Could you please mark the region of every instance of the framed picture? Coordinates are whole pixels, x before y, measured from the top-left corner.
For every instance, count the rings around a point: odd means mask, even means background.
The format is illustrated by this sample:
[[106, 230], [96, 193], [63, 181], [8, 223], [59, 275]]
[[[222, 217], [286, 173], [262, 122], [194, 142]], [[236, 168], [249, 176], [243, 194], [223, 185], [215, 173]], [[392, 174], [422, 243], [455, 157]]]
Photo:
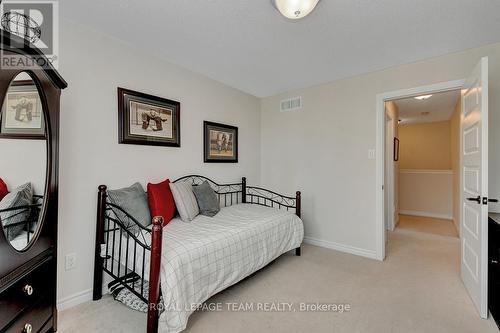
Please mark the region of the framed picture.
[[37, 87], [32, 80], [21, 80], [12, 82], [6, 94], [2, 107], [2, 111], [0, 115], [0, 137], [13, 138], [45, 139], [45, 123], [42, 104], [40, 96]]
[[394, 137], [393, 154], [393, 160], [395, 161], [399, 161], [399, 144], [400, 142], [398, 138]]
[[211, 162], [215, 162], [238, 163], [238, 128], [236, 127], [212, 122], [204, 121], [204, 162], [208, 163]]
[[162, 146], [180, 147], [180, 103], [175, 101], [142, 93], [121, 88], [118, 88], [118, 105], [119, 127], [119, 143], [124, 144], [132, 144]]

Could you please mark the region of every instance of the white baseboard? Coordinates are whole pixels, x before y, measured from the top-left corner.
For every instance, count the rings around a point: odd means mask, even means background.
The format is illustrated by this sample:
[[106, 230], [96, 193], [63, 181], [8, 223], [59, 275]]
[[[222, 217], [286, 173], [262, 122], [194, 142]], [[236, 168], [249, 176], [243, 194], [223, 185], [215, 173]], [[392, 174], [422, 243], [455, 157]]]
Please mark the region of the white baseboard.
[[377, 256], [376, 251], [369, 250], [355, 247], [338, 243], [322, 240], [315, 238], [306, 236], [304, 239], [305, 243], [317, 246], [335, 250], [342, 252], [377, 260]]
[[[83, 303], [91, 301], [93, 298], [93, 289], [90, 289], [75, 293], [66, 297], [57, 300], [57, 307], [58, 311], [62, 311], [76, 306]], [[105, 280], [102, 287], [102, 295], [105, 295], [109, 293], [107, 287], [107, 283]]]
[[427, 217], [441, 219], [446, 219], [451, 220], [454, 218], [450, 215], [446, 214], [438, 214], [430, 212], [421, 211], [405, 210], [401, 210], [400, 209], [399, 214], [405, 215], [409, 215]]
[[71, 295], [58, 300], [57, 303], [57, 307], [59, 312], [60, 311], [65, 310], [78, 305], [89, 301], [92, 300], [93, 294], [93, 289], [89, 289]]

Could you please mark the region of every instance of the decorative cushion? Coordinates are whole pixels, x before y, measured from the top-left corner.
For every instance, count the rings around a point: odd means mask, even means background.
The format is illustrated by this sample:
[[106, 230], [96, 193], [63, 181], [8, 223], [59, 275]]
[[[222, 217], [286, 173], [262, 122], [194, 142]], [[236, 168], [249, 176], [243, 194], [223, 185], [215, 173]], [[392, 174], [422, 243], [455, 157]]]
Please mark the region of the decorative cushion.
[[191, 184], [187, 182], [180, 182], [178, 183], [170, 183], [170, 188], [172, 192], [176, 206], [182, 221], [189, 222], [193, 220], [199, 213], [199, 208], [195, 197], [193, 192], [193, 188]]
[[[147, 196], [140, 183], [136, 183], [129, 187], [115, 190], [108, 190], [108, 197], [110, 202], [120, 207], [139, 222], [139, 223], [145, 227], [152, 223], [151, 215], [149, 209]], [[133, 227], [134, 223], [122, 212], [116, 209], [114, 209], [117, 219], [124, 223], [125, 227]]]
[[217, 195], [208, 182], [209, 181], [204, 181], [203, 183], [197, 186], [193, 186], [193, 191], [197, 201], [201, 215], [212, 217], [216, 215], [220, 210], [220, 204]]
[[175, 204], [173, 196], [169, 185], [170, 183], [169, 179], [157, 184], [148, 183], [147, 187], [148, 195], [148, 199], [150, 211], [152, 217], [157, 216], [162, 216], [164, 220], [164, 225], [168, 224], [175, 214]]
[[9, 192], [7, 186], [4, 181], [0, 178], [0, 200], [2, 200]]
[[[27, 225], [21, 222], [27, 222], [30, 214], [30, 209], [25, 208], [20, 210], [14, 210], [0, 213], [0, 220], [4, 228], [6, 236], [9, 241], [13, 239], [22, 232], [22, 231]], [[13, 190], [4, 197], [0, 202], [0, 211], [11, 208], [23, 206], [31, 205], [33, 200], [33, 191], [31, 183], [27, 183]], [[19, 223], [19, 225], [8, 227], [10, 225], [16, 224]]]

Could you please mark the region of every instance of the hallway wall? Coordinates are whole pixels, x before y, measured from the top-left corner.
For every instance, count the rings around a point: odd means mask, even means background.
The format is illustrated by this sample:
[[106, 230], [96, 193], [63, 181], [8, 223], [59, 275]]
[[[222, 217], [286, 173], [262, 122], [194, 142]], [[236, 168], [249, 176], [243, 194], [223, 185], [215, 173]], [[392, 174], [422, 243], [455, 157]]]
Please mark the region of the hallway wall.
[[444, 170], [451, 170], [450, 125], [450, 121], [441, 121], [441, 122], [406, 124], [399, 124], [400, 153], [400, 169]]
[[401, 159], [400, 164], [400, 201], [401, 213], [405, 214], [446, 219], [458, 220], [456, 213], [458, 209], [457, 195], [458, 187], [458, 162], [460, 114], [460, 103], [458, 103], [450, 120], [429, 123], [404, 124], [399, 126], [400, 150]]

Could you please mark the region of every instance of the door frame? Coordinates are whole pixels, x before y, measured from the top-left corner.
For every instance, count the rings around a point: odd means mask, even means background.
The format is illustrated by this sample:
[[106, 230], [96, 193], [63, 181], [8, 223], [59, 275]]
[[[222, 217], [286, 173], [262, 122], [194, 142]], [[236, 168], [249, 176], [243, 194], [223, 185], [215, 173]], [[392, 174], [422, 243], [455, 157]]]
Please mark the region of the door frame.
[[[385, 195], [384, 191], [385, 173], [385, 141], [386, 131], [385, 126], [386, 122], [385, 109], [385, 102], [396, 99], [412, 97], [431, 93], [431, 94], [460, 89], [464, 86], [465, 79], [461, 79], [405, 89], [377, 94], [376, 99], [376, 189], [376, 259], [383, 261], [385, 258], [386, 237], [385, 232]], [[459, 224], [461, 221], [461, 213], [459, 219]], [[460, 139], [460, 150], [462, 144]]]

